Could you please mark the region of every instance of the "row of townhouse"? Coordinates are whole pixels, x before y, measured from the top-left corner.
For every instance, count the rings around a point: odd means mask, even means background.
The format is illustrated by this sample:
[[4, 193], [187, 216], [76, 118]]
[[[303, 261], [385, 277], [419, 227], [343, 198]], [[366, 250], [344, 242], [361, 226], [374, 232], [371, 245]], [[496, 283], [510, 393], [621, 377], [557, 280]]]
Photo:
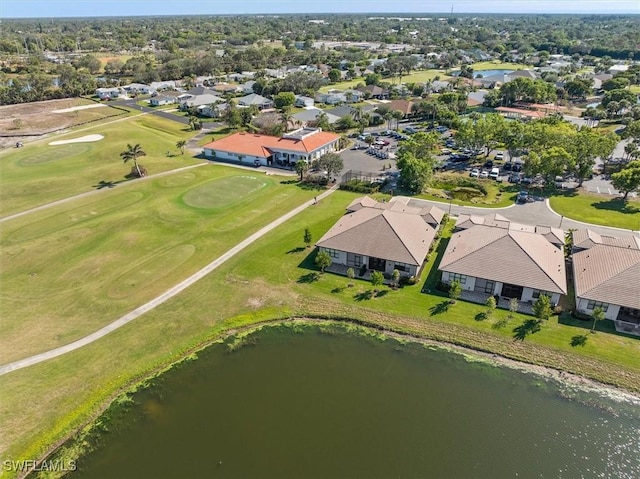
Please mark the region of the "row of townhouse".
[[[531, 313], [533, 303], [542, 295], [547, 295], [555, 305], [568, 293], [567, 269], [571, 270], [575, 291], [576, 311], [591, 316], [596, 308], [601, 307], [607, 319], [613, 320], [618, 331], [640, 335], [640, 237], [632, 235], [617, 238], [598, 234], [588, 229], [574, 231], [571, 267], [567, 267], [565, 256], [565, 236], [563, 230], [544, 226], [531, 226], [515, 223], [498, 214], [486, 216], [459, 215], [454, 231], [438, 267], [445, 285], [457, 280], [461, 286], [463, 299], [483, 304], [489, 296], [497, 296], [499, 307], [508, 308], [511, 298], [518, 299], [519, 311]], [[367, 279], [373, 270], [382, 271], [388, 278], [395, 269], [404, 277], [419, 276], [444, 215], [443, 211], [434, 206], [423, 208], [407, 198], [396, 197], [385, 204], [363, 196], [347, 206], [347, 212], [316, 244], [320, 251], [326, 251], [333, 260], [329, 270], [343, 275], [352, 267], [358, 276]]]

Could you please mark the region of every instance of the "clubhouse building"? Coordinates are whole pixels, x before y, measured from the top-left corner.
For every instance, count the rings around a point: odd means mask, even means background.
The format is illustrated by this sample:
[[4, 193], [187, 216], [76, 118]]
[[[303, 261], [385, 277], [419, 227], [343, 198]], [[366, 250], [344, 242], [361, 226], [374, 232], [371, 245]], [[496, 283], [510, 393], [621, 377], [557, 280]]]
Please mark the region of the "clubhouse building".
[[339, 135], [323, 131], [318, 128], [301, 128], [278, 137], [244, 132], [236, 133], [216, 141], [204, 145], [203, 150], [205, 158], [234, 161], [253, 166], [271, 166], [285, 168], [292, 168], [298, 160], [303, 160], [309, 163], [327, 153], [336, 151], [338, 147]]

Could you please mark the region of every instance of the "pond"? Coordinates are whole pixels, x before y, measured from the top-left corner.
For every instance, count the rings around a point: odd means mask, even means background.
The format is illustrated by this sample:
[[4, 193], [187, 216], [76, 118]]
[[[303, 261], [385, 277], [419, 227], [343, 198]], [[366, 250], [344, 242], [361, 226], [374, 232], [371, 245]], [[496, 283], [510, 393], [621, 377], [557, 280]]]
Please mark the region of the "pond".
[[617, 402], [594, 393], [580, 392], [540, 376], [473, 360], [446, 350], [348, 333], [336, 326], [298, 330], [280, 325], [251, 335], [240, 348], [230, 352], [226, 345], [215, 345], [200, 353], [197, 360], [187, 361], [154, 380], [152, 386], [134, 394], [131, 408], [110, 413], [109, 432], [102, 435], [95, 450], [78, 461], [78, 469], [70, 478], [154, 477], [296, 478], [483, 477], [599, 477], [640, 478], [640, 413], [636, 404]]

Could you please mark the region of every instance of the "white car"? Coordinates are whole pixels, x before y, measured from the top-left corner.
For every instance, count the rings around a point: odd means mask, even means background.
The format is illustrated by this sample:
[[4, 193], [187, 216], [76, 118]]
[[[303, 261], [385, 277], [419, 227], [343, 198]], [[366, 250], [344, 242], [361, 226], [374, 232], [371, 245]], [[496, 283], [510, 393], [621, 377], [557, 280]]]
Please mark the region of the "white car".
[[481, 178], [485, 179], [489, 177], [489, 172], [485, 170], [481, 171], [483, 172], [480, 172], [479, 178]]
[[500, 161], [504, 159], [504, 154], [501, 152], [499, 152], [495, 154], [494, 160]]
[[479, 169], [475, 168], [477, 169], [473, 169], [470, 173], [470, 177], [479, 177], [480, 173]]
[[497, 180], [499, 176], [500, 170], [500, 169], [496, 167], [497, 168], [493, 168], [489, 174], [489, 177], [495, 180]]

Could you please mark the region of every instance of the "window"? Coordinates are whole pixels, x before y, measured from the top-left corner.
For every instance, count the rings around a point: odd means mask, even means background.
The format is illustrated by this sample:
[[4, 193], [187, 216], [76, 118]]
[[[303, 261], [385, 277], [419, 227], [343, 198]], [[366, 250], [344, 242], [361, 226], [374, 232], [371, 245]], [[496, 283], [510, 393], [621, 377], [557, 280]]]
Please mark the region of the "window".
[[407, 272], [409, 271], [409, 265], [402, 263], [395, 263], [394, 265], [394, 269], [397, 269], [398, 271]]
[[494, 281], [487, 280], [481, 279], [477, 279], [476, 282], [475, 287], [475, 291], [481, 292], [489, 294], [493, 294], [495, 285]]
[[532, 294], [532, 298], [535, 299], [539, 299], [541, 292], [540, 290], [533, 290]]
[[340, 254], [341, 253], [337, 250], [328, 248], [324, 248], [324, 251], [328, 253], [331, 258], [339, 258]]
[[600, 307], [601, 308], [603, 312], [607, 312], [608, 308], [608, 304], [606, 303], [590, 300], [589, 300], [587, 304], [587, 309], [589, 310], [593, 310], [598, 307]]
[[362, 256], [360, 255], [347, 253], [347, 265], [350, 266], [359, 267], [363, 265]]
[[464, 275], [456, 273], [449, 273], [449, 280], [450, 282], [454, 281], [458, 281], [461, 285], [466, 284], [467, 275]]

